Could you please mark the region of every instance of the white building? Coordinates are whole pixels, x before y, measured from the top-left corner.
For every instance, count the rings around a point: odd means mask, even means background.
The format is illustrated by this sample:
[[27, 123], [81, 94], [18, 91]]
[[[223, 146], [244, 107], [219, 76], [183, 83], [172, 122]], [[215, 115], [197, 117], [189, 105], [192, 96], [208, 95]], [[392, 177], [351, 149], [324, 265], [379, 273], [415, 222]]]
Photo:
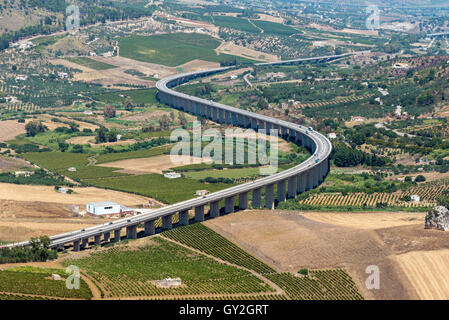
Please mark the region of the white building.
[[420, 202], [420, 196], [416, 195], [411, 195], [411, 197], [410, 197], [413, 202]]
[[114, 202], [98, 202], [96, 203], [88, 203], [86, 206], [86, 210], [88, 214], [91, 214], [96, 216], [115, 215], [120, 214], [121, 212], [121, 206], [118, 204]]
[[331, 139], [336, 139], [337, 138], [337, 134], [335, 133], [328, 133], [328, 138]]

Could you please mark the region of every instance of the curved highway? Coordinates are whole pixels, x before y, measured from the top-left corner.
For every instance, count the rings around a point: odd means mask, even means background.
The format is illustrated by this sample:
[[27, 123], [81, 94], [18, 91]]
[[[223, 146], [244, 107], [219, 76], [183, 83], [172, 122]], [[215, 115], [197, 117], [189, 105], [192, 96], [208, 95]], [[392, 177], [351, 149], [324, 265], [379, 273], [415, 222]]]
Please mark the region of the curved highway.
[[[96, 245], [109, 241], [119, 241], [121, 229], [126, 228], [127, 238], [137, 238], [137, 226], [144, 224], [145, 235], [151, 235], [155, 233], [155, 220], [162, 218], [163, 229], [171, 229], [174, 215], [179, 213], [179, 225], [186, 225], [192, 222], [187, 212], [193, 209], [195, 213], [195, 221], [204, 221], [206, 213], [205, 209], [209, 208], [209, 217], [218, 217], [222, 212], [229, 213], [234, 211], [235, 198], [238, 198], [238, 209], [245, 209], [249, 207], [248, 195], [252, 192], [252, 207], [257, 208], [261, 207], [274, 208], [275, 200], [275, 185], [277, 190], [276, 200], [280, 202], [316, 187], [322, 182], [329, 171], [329, 159], [332, 149], [332, 144], [326, 137], [312, 129], [288, 122], [195, 97], [172, 90], [172, 88], [197, 78], [208, 76], [229, 70], [234, 67], [224, 67], [211, 70], [175, 75], [161, 80], [156, 84], [159, 101], [185, 112], [206, 117], [218, 123], [229, 124], [246, 128], [270, 130], [277, 129], [281, 136], [307, 148], [311, 151], [312, 156], [302, 163], [294, 167], [276, 174], [210, 194], [181, 202], [158, 209], [150, 210], [141, 210], [140, 214], [93, 227], [51, 236], [51, 248], [62, 249], [67, 245], [73, 245], [73, 249], [77, 251], [89, 244], [89, 240], [93, 238]], [[328, 62], [346, 57], [348, 54], [290, 60], [281, 62], [256, 64], [261, 66], [270, 65], [315, 62]], [[7, 247], [30, 245], [27, 241], [6, 246]], [[224, 199], [224, 209], [220, 208]], [[261, 202], [264, 195], [264, 203]]]

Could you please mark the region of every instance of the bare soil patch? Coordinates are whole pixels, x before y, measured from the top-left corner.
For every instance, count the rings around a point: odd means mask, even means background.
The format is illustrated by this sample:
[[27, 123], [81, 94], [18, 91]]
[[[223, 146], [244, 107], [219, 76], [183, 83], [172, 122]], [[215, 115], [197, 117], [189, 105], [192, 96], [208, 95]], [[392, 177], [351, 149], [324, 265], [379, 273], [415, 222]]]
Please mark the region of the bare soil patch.
[[260, 14], [260, 13], [258, 14], [259, 18], [258, 20], [266, 21], [271, 22], [283, 24], [285, 20], [281, 17], [275, 17], [270, 15], [264, 14]]
[[[136, 174], [144, 174], [153, 173], [162, 174], [163, 171], [169, 170], [173, 168], [182, 166], [193, 163], [195, 157], [187, 156], [189, 157], [179, 156], [179, 159], [183, 161], [183, 163], [173, 163], [171, 160], [170, 155], [162, 155], [146, 158], [123, 160], [107, 163], [102, 164], [99, 166], [118, 168], [122, 168], [122, 170], [118, 170], [117, 172]], [[201, 162], [207, 162], [206, 159]]]
[[113, 146], [124, 145], [128, 145], [136, 143], [136, 140], [132, 139], [126, 140], [121, 140], [114, 142], [109, 142], [96, 144], [95, 141], [95, 136], [80, 136], [78, 137], [74, 137], [67, 140], [66, 141], [67, 143], [74, 144], [90, 144], [93, 146]]
[[148, 198], [141, 196], [115, 191], [96, 188], [92, 187], [82, 188], [77, 187], [73, 188], [74, 192], [72, 195], [57, 193], [52, 186], [37, 186], [0, 183], [0, 200], [29, 201], [43, 202], [45, 203], [74, 204], [84, 206], [90, 202], [113, 201], [129, 207], [148, 203]]
[[182, 68], [183, 72], [192, 72], [217, 68], [219, 68], [221, 64], [214, 62], [212, 62], [196, 59], [194, 60], [193, 60], [178, 66], [180, 68]]
[[423, 225], [424, 223], [425, 213], [410, 213], [406, 212], [402, 213], [370, 212], [355, 212], [351, 213], [329, 212], [306, 212], [301, 214], [308, 219], [319, 222], [341, 226], [367, 230], [372, 230], [392, 227], [414, 225]]
[[122, 120], [131, 121], [147, 121], [153, 119], [157, 119], [165, 115], [169, 116], [170, 112], [159, 110], [157, 111], [151, 111], [133, 114], [122, 117], [121, 118]]
[[106, 223], [104, 219], [5, 219], [0, 221], [0, 239], [7, 241], [14, 242], [24, 241], [28, 240], [32, 237], [37, 237], [46, 235], [48, 236], [80, 229], [102, 223]]
[[19, 124], [17, 120], [8, 120], [4, 121], [0, 121], [0, 142], [2, 142], [14, 139], [18, 135], [26, 133], [25, 127], [25, 123], [20, 123]]
[[34, 167], [31, 165], [26, 161], [22, 159], [18, 158], [8, 157], [4, 157], [0, 156], [0, 172], [7, 172], [20, 169], [23, 168], [29, 168]]
[[238, 56], [245, 58], [257, 60], [261, 61], [272, 62], [280, 61], [280, 58], [278, 56], [259, 51], [254, 50], [241, 46], [239, 46], [231, 42], [223, 42], [219, 47], [214, 50], [218, 53], [223, 53]]
[[411, 252], [397, 256], [399, 264], [404, 271], [412, 285], [416, 291], [420, 299], [431, 300], [447, 300], [449, 297], [449, 277], [447, 276], [449, 273], [449, 249], [443, 249], [445, 250]]
[[[275, 266], [282, 271], [296, 272], [302, 268], [316, 269], [335, 268], [343, 267], [351, 274], [366, 299], [404, 299], [415, 298], [416, 294], [397, 263], [394, 254], [387, 245], [382, 242], [374, 231], [338, 226], [314, 221], [306, 218], [299, 213], [291, 212], [248, 211], [225, 216], [217, 219], [207, 221], [206, 225], [223, 235], [257, 257]], [[382, 275], [382, 283], [386, 284], [378, 290], [366, 290], [365, 283], [368, 276], [365, 272], [366, 268], [371, 265], [378, 266]]]
[[429, 229], [424, 229], [424, 221], [421, 221], [421, 223], [408, 226], [403, 226], [376, 230], [376, 232], [380, 237], [395, 253], [400, 254], [412, 251], [425, 251], [432, 250], [449, 249], [449, 232], [444, 232], [439, 230]]

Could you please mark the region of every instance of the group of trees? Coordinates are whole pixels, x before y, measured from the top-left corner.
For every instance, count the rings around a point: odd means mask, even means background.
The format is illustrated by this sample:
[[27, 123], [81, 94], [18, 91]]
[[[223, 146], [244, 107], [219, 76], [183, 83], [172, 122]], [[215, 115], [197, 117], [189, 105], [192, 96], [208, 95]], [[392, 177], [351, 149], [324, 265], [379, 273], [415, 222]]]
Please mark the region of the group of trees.
[[116, 115], [116, 109], [109, 104], [106, 104], [104, 108], [104, 117], [107, 118], [114, 118]]
[[26, 135], [29, 137], [33, 137], [37, 135], [39, 133], [44, 132], [48, 130], [48, 128], [39, 121], [31, 121], [25, 125]]
[[449, 209], [449, 191], [445, 191], [440, 197], [438, 197], [437, 201], [438, 205], [443, 206]]
[[112, 142], [116, 142], [117, 140], [117, 134], [116, 130], [109, 130], [105, 127], [101, 126], [100, 128], [96, 130], [96, 135], [95, 140], [97, 144], [99, 143]]
[[5, 248], [0, 248], [0, 264], [5, 263], [32, 262], [36, 261], [43, 262], [48, 260], [52, 260], [57, 258], [57, 252], [50, 249], [50, 238], [46, 236], [43, 236], [38, 238], [31, 238], [30, 242], [30, 246], [23, 247]]
[[373, 154], [369, 154], [356, 149], [351, 148], [346, 145], [342, 143], [337, 143], [334, 147], [332, 158], [334, 160], [334, 164], [339, 167], [349, 167], [356, 166], [362, 164], [369, 166], [379, 167], [384, 166], [389, 162], [388, 158], [384, 157], [380, 157]]

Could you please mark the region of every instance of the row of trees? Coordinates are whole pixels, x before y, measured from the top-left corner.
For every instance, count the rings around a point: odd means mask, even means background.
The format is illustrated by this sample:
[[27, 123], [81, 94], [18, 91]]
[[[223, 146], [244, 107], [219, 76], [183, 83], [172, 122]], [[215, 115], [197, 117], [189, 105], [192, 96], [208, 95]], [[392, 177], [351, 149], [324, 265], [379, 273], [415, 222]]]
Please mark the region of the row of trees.
[[37, 238], [31, 238], [30, 242], [30, 246], [25, 247], [3, 248], [0, 249], [0, 264], [8, 263], [29, 262], [36, 262], [34, 261], [43, 262], [48, 260], [52, 260], [57, 258], [57, 252], [50, 249], [50, 238], [46, 236], [44, 236]]

